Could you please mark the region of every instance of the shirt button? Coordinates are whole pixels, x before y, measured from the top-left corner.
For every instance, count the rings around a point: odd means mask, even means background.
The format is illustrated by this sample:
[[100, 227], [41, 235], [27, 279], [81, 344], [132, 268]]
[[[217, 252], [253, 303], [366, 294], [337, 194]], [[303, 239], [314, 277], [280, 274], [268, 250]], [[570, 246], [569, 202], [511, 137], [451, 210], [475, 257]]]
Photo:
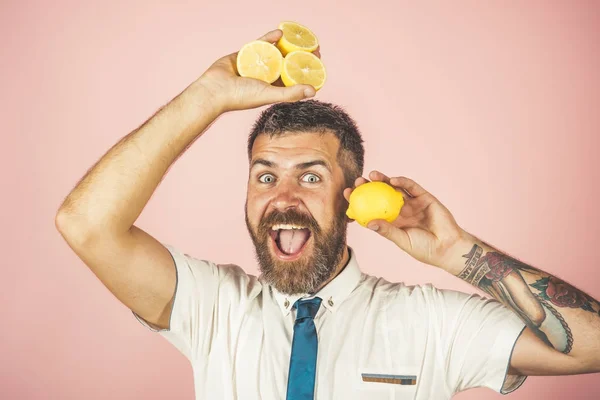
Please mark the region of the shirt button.
[[290, 304], [288, 300], [286, 299], [284, 303], [284, 306], [286, 309], [289, 305]]
[[332, 299], [331, 297], [328, 301], [328, 303], [331, 307], [332, 305], [333, 307], [334, 303]]

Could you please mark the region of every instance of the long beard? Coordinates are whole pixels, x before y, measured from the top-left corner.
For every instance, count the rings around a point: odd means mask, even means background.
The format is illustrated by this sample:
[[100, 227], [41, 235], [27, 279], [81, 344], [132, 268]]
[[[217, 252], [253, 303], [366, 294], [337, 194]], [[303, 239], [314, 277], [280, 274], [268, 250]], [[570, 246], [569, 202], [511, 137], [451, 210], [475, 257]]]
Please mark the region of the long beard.
[[[347, 224], [344, 210], [340, 208], [334, 217], [330, 230], [323, 231], [314, 219], [293, 209], [284, 213], [274, 211], [262, 220], [255, 231], [249, 222], [246, 206], [246, 225], [255, 247], [256, 258], [265, 281], [282, 293], [290, 295], [300, 293], [315, 293], [319, 287], [331, 277], [342, 259], [346, 242], [346, 232]], [[294, 224], [309, 227], [313, 241], [312, 249], [307, 247], [299, 259], [292, 261], [284, 261], [277, 259], [269, 248], [271, 239], [269, 232], [272, 226], [279, 223], [284, 224]]]

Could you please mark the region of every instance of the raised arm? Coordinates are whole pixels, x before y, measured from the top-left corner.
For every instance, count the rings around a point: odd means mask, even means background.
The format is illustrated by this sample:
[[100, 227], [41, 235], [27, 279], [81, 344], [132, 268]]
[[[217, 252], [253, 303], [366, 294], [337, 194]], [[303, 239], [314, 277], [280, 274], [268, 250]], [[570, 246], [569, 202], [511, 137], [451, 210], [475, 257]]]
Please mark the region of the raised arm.
[[[135, 222], [170, 166], [207, 128], [219, 116], [227, 111], [253, 108], [275, 102], [295, 101], [315, 94], [313, 87], [301, 85], [287, 88], [273, 86], [257, 80], [238, 77], [235, 70], [236, 53], [216, 61], [203, 75], [141, 126], [116, 143], [87, 173], [67, 197], [56, 215], [56, 226], [69, 245], [110, 291], [124, 304], [147, 321], [159, 328], [168, 328], [176, 282], [175, 269], [169, 252], [154, 238], [135, 226]], [[276, 42], [281, 36], [281, 31], [277, 30], [264, 35], [261, 40]]]

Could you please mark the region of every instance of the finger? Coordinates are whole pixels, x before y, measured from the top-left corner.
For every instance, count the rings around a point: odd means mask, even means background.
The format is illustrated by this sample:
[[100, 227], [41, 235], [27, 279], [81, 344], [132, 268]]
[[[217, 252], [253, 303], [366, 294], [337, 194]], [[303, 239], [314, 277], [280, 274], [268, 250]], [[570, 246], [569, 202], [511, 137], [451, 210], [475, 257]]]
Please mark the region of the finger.
[[343, 194], [345, 198], [349, 203], [350, 199], [350, 196], [354, 189], [355, 188], [369, 181], [362, 177], [356, 178], [356, 179], [354, 183], [354, 188], [346, 188], [343, 190]]
[[321, 58], [320, 48], [320, 44], [315, 51], [312, 53], [319, 58]]
[[390, 183], [394, 186], [402, 189], [406, 192], [413, 197], [417, 197], [428, 193], [427, 191], [414, 181], [406, 177], [395, 177], [390, 179]]
[[345, 188], [343, 191], [344, 198], [349, 202], [350, 200], [350, 196], [353, 190], [352, 188]]
[[289, 87], [278, 87], [270, 85], [265, 88], [264, 95], [264, 103], [293, 102], [312, 97], [317, 93], [311, 85], [296, 85]]
[[390, 178], [388, 177], [384, 174], [376, 170], [370, 172], [369, 177], [372, 181], [381, 181], [390, 184]]
[[266, 41], [270, 43], [274, 43], [276, 42], [282, 37], [283, 33], [280, 29], [276, 29], [267, 33], [258, 39], [259, 40]]
[[354, 183], [354, 186], [357, 187], [365, 183], [366, 183], [370, 182], [366, 179], [362, 177], [357, 177]]
[[374, 220], [366, 224], [368, 228], [375, 231], [380, 235], [390, 240], [403, 250], [408, 252], [411, 248], [410, 239], [407, 233], [402, 229], [396, 227], [390, 223], [384, 220]]

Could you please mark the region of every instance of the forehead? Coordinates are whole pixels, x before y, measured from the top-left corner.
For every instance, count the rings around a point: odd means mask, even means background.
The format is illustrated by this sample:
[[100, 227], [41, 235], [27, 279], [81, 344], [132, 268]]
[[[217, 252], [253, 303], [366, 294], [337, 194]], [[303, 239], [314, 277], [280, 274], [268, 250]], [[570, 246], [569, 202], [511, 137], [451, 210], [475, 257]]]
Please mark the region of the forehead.
[[316, 132], [304, 132], [300, 133], [292, 132], [286, 132], [272, 137], [266, 134], [261, 134], [257, 136], [253, 144], [251, 155], [251, 159], [262, 158], [285, 160], [293, 161], [302, 158], [314, 157], [322, 158], [328, 161], [332, 164], [336, 163], [339, 146], [339, 140], [333, 133], [329, 132], [322, 133]]

